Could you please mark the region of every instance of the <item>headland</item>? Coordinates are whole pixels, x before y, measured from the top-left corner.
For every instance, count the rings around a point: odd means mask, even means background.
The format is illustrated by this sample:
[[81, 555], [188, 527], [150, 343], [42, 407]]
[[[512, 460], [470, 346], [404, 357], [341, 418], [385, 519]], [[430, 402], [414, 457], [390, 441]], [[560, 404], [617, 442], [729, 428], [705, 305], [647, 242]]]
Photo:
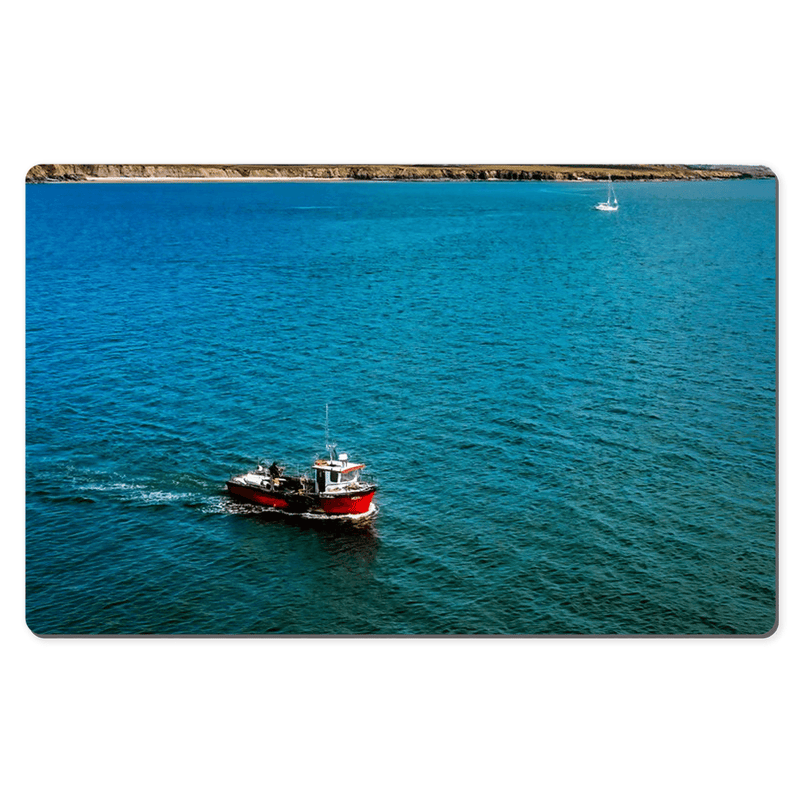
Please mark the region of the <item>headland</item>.
[[761, 166], [703, 165], [462, 165], [398, 165], [394, 164], [370, 165], [241, 165], [75, 164], [40, 164], [31, 168], [26, 175], [26, 183], [69, 182], [146, 182], [169, 181], [173, 182], [238, 181], [370, 181], [602, 181], [610, 178], [616, 181], [653, 181], [742, 179], [775, 178], [775, 174], [769, 168]]

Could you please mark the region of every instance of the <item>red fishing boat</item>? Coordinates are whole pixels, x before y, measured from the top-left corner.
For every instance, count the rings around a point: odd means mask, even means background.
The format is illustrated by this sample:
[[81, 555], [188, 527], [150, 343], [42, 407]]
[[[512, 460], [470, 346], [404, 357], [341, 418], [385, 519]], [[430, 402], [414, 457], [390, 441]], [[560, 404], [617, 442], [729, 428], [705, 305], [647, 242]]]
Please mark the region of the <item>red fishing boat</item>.
[[377, 513], [373, 498], [377, 488], [375, 484], [362, 479], [361, 474], [366, 464], [351, 463], [346, 452], [337, 456], [336, 445], [328, 445], [328, 459], [315, 459], [311, 467], [313, 474], [285, 475], [285, 469], [274, 462], [269, 467], [260, 464], [252, 471], [233, 477], [227, 481], [227, 489], [233, 497], [289, 514], [329, 518], [365, 518]]

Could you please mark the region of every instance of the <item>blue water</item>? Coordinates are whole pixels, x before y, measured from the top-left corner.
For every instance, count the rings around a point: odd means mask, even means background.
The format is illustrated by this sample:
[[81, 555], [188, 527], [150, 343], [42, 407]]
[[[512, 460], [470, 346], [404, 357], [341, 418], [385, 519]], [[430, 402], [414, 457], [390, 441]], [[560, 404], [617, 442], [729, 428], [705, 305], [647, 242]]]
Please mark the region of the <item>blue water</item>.
[[[481, 183], [30, 185], [27, 190], [27, 623], [38, 634], [765, 634], [776, 624], [775, 444], [775, 181], [618, 184], [619, 212], [606, 215], [591, 208], [606, 192], [599, 184]], [[262, 458], [304, 467], [324, 450], [324, 405], [329, 404], [331, 437], [379, 481], [378, 516], [366, 526], [323, 526], [251, 510], [227, 498], [223, 481]]]

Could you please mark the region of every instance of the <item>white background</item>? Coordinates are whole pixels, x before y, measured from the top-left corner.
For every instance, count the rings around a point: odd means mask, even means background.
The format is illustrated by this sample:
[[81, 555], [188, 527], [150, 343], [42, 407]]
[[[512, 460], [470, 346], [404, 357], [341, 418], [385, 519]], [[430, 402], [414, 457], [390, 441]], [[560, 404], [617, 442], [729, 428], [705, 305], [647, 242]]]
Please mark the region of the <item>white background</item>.
[[[0, 37], [5, 118], [2, 173], [4, 366], [2, 593], [2, 765], [0, 781], [7, 798], [366, 797], [739, 798], [796, 796], [798, 629], [794, 531], [797, 476], [794, 451], [796, 266], [790, 256], [795, 231], [797, 31], [790, 4], [591, 2], [531, 3], [409, 2], [397, 7], [372, 2], [194, 5], [144, 1], [135, 4], [27, 2], [6, 8]], [[770, 165], [780, 177], [781, 501], [780, 628], [772, 637], [758, 640], [254, 640], [40, 640], [27, 631], [24, 615], [24, 175], [32, 164], [61, 163], [734, 163]]]

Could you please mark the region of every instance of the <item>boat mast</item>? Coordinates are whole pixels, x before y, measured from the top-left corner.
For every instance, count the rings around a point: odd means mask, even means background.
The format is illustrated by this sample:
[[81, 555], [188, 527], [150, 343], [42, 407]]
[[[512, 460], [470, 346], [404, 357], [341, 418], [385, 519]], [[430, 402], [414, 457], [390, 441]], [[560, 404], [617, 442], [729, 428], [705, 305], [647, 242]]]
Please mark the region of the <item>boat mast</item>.
[[325, 411], [325, 448], [328, 452], [331, 461], [336, 460], [336, 443], [330, 443], [329, 438], [329, 422], [328, 405], [326, 402]]

